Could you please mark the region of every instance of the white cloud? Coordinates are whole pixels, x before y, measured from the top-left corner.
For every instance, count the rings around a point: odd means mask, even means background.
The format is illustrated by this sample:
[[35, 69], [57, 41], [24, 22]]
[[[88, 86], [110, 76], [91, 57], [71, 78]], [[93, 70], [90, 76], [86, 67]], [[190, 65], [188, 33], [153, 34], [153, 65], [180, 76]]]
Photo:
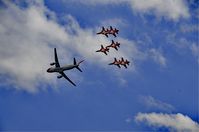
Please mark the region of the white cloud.
[[166, 59], [161, 52], [157, 50], [152, 48], [152, 49], [149, 50], [149, 57], [152, 57], [153, 60], [159, 64], [165, 67], [166, 65]]
[[151, 96], [140, 96], [139, 98], [142, 103], [148, 108], [150, 108], [154, 110], [159, 110], [169, 112], [171, 112], [176, 109], [172, 106], [172, 105], [161, 101], [156, 99]]
[[194, 55], [198, 57], [199, 53], [199, 46], [197, 44], [193, 43], [190, 47], [191, 50], [193, 54]]
[[135, 117], [135, 121], [138, 122], [143, 122], [150, 126], [159, 128], [164, 127], [168, 128], [171, 131], [178, 131], [183, 132], [181, 131], [192, 132], [198, 132], [199, 130], [199, 124], [191, 119], [191, 118], [187, 116], [180, 113], [175, 114], [171, 114], [155, 113], [138, 113]]
[[188, 24], [190, 25], [182, 25], [180, 26], [180, 30], [184, 33], [194, 32], [198, 32], [199, 30], [199, 29], [198, 25], [194, 25]]
[[181, 17], [186, 18], [190, 17], [189, 16], [189, 11], [187, 6], [184, 0], [129, 0], [131, 1], [132, 9], [139, 12], [144, 13], [148, 13], [152, 12], [153, 13], [157, 16], [162, 16], [168, 18], [168, 19], [177, 20]]
[[60, 63], [71, 63], [72, 59], [74, 55], [78, 55], [85, 59], [87, 63], [104, 67], [115, 57], [123, 57], [131, 60], [128, 55], [133, 56], [134, 59], [139, 59], [141, 52], [137, 50], [135, 42], [120, 38], [117, 39], [123, 41], [122, 45], [126, 45], [120, 48], [120, 52], [117, 52], [111, 49], [109, 57], [94, 51], [100, 48], [100, 44], [105, 44], [107, 45], [111, 42], [105, 37], [96, 35], [96, 30], [90, 29], [82, 29], [79, 25], [77, 21], [70, 15], [66, 15], [66, 25], [61, 25], [57, 23], [55, 14], [44, 6], [43, 2], [39, 1], [29, 2], [27, 8], [22, 8], [17, 5], [7, 1], [3, 1], [6, 7], [2, 7], [0, 13], [1, 18], [0, 21], [0, 61], [1, 59], [0, 68], [0, 74], [3, 76], [9, 77], [4, 84], [12, 85], [15, 89], [22, 89], [27, 91], [32, 92], [38, 91], [40, 85], [47, 84], [56, 84], [56, 81], [52, 81], [53, 76], [45, 72], [48, 67], [49, 67], [49, 63], [54, 60], [53, 52], [53, 48], [57, 46], [58, 54], [60, 59]]
[[[183, 36], [179, 37], [176, 35], [179, 33], [174, 33], [176, 32], [172, 33], [167, 36], [167, 40], [169, 43], [170, 44], [174, 45], [179, 54], [181, 54], [188, 49], [190, 52], [191, 50], [192, 55], [196, 57], [198, 57], [199, 53], [199, 50], [197, 42], [190, 39], [187, 39], [187, 38]], [[192, 34], [194, 35], [192, 36], [197, 38], [197, 34]], [[192, 32], [190, 31], [184, 31], [187, 32]]]
[[[137, 12], [149, 14], [152, 13], [156, 15], [157, 16], [164, 17], [175, 21], [182, 17], [183, 18], [187, 18], [190, 16], [188, 7], [186, 2], [184, 1], [186, 0], [79, 0], [78, 2], [89, 5], [95, 5], [102, 4], [104, 5], [109, 4], [107, 5], [114, 4], [121, 4], [126, 3], [130, 4], [131, 7], [133, 12]], [[68, 2], [76, 2], [78, 1], [70, 0], [63, 0], [61, 1]]]
[[198, 59], [199, 55], [199, 46], [197, 44], [193, 43], [190, 47], [190, 51], [191, 50], [193, 55], [196, 56], [198, 64], [199, 64], [199, 57]]

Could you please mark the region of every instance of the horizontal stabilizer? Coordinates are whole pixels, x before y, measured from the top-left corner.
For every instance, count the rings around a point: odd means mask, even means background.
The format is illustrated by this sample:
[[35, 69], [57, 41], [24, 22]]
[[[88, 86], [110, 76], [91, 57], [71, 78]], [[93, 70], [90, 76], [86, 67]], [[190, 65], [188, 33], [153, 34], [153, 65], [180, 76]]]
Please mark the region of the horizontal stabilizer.
[[79, 67], [76, 67], [81, 73], [82, 71]]

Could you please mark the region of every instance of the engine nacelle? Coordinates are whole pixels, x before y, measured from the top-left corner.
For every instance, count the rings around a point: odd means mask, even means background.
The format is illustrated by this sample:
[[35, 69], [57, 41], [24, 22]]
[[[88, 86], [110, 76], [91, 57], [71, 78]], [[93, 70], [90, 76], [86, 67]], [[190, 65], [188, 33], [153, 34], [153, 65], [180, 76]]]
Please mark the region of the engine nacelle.
[[60, 75], [56, 77], [59, 79], [63, 77], [64, 76]]
[[54, 62], [49, 64], [52, 66], [56, 64], [55, 62]]

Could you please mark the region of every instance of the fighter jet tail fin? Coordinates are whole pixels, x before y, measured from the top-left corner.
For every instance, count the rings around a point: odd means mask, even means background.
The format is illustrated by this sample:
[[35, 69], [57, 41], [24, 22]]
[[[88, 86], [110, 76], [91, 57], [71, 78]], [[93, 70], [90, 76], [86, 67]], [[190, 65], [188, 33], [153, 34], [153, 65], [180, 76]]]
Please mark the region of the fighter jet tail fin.
[[119, 30], [116, 30], [115, 33], [118, 34]]

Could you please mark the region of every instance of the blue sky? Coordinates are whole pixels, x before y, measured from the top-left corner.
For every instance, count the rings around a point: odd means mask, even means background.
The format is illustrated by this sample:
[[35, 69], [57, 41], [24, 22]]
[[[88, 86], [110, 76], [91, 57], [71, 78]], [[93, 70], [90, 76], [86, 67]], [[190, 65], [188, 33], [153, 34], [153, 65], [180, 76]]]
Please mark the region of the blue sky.
[[[199, 131], [198, 104], [198, 55], [199, 51], [198, 44], [198, 0], [159, 0], [155, 1], [151, 0], [120, 0], [116, 1], [112, 0], [81, 0], [77, 1], [69, 0], [46, 0], [42, 1], [38, 0], [22, 1], [15, 0], [10, 2], [3, 0], [0, 4], [0, 47], [0, 130], [4, 131], [11, 130], [62, 130], [67, 131], [76, 130], [81, 131], [85, 130], [114, 131], [122, 131], [126, 130], [131, 131], [185, 131], [183, 130], [195, 131]], [[78, 60], [84, 59], [85, 61], [80, 66], [84, 73], [74, 70], [65, 72], [78, 86], [74, 87], [69, 83], [63, 79], [57, 79], [56, 74], [50, 74], [45, 71], [54, 58], [53, 53], [53, 47], [57, 48], [60, 64], [71, 64], [74, 56]], [[117, 51], [111, 50], [108, 56], [94, 52], [99, 48], [101, 44], [108, 45], [112, 39], [121, 43], [121, 48]], [[119, 29], [119, 34], [117, 38], [111, 37], [107, 38], [96, 34], [103, 26], [107, 27], [111, 25]], [[119, 69], [116, 67], [107, 65], [115, 58], [125, 57], [131, 61], [128, 69], [123, 68]]]

